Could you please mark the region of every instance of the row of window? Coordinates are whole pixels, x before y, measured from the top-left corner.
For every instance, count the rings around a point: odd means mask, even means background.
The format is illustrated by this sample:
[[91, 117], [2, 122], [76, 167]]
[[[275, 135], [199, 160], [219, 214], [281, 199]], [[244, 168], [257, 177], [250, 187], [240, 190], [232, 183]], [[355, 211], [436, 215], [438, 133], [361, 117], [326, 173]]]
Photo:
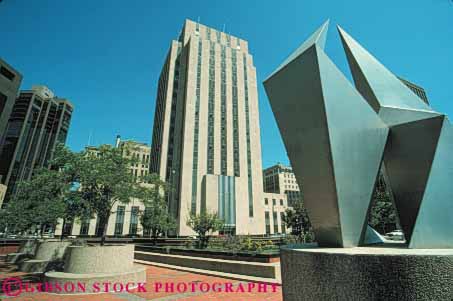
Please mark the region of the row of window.
[[284, 183], [292, 183], [297, 184], [296, 180], [284, 180]]
[[165, 65], [161, 74], [159, 78], [158, 86], [158, 90], [156, 103], [156, 107], [154, 119], [154, 124], [152, 142], [151, 155], [152, 153], [151, 160], [152, 160], [150, 165], [151, 171], [156, 173], [159, 172], [160, 165], [161, 161], [161, 151], [163, 134], [164, 118], [164, 114], [166, 98], [167, 94], [168, 76], [170, 61], [170, 56], [167, 56]]
[[248, 88], [248, 79], [247, 64], [246, 55], [244, 52], [243, 57], [244, 84], [245, 105], [246, 127], [246, 135], [247, 153], [248, 175], [248, 183], [249, 205], [249, 217], [253, 217], [253, 187], [251, 159], [251, 149], [250, 126], [250, 122]]
[[[278, 229], [278, 223], [279, 225], [278, 218], [278, 214], [277, 212], [273, 212], [273, 234], [275, 234], [280, 233]], [[267, 210], [265, 213], [265, 219], [266, 233], [267, 235], [271, 234], [270, 215], [270, 214]], [[281, 233], [286, 233], [286, 226], [284, 222], [283, 223], [284, 217], [284, 213], [282, 212], [280, 212], [280, 219]]]
[[[212, 40], [211, 39], [212, 32], [213, 30], [216, 36], [216, 42], [220, 44], [222, 43], [221, 38], [221, 32], [219, 31], [217, 31], [208, 27], [206, 27], [206, 35], [208, 40]], [[231, 36], [226, 34], [226, 40], [227, 44], [225, 44], [229, 47], [231, 47]], [[199, 37], [200, 29], [199, 23], [196, 23], [196, 29], [195, 34]], [[237, 37], [236, 39], [236, 48], [239, 49], [240, 49], [240, 41]]]
[[150, 156], [149, 154], [139, 153], [132, 153], [132, 160], [136, 161], [134, 165], [138, 167], [140, 163], [143, 165], [148, 165], [149, 163]]
[[[280, 206], [283, 206], [284, 205], [284, 201], [285, 200], [281, 199], [279, 201]], [[276, 206], [277, 202], [276, 204], [276, 199], [272, 199], [272, 205], [275, 206]], [[268, 205], [269, 203], [269, 202], [268, 198], [265, 198], [265, 205]]]
[[234, 173], [235, 176], [240, 176], [239, 150], [239, 135], [238, 131], [239, 127], [238, 122], [238, 107], [237, 84], [237, 77], [235, 76], [237, 73], [237, 51], [233, 50], [232, 51], [232, 89], [233, 111], [233, 151]]
[[226, 175], [227, 173], [227, 133], [226, 110], [226, 106], [227, 101], [226, 96], [226, 47], [222, 45], [221, 52], [221, 66], [222, 70], [221, 75], [221, 123], [222, 121], [221, 130], [221, 174]]
[[209, 77], [208, 100], [208, 131], [207, 148], [208, 146], [207, 153], [207, 174], [214, 174], [214, 120], [215, 98], [215, 43], [211, 41], [210, 44], [209, 69]]
[[173, 82], [173, 89], [171, 106], [170, 117], [170, 126], [168, 140], [167, 164], [166, 181], [169, 182], [172, 174], [173, 167], [174, 149], [175, 130], [176, 110], [178, 96], [179, 80], [180, 57], [181, 47], [179, 44], [177, 52], [177, 57], [175, 61], [174, 73]]
[[[124, 224], [125, 212], [125, 206], [118, 206], [117, 209], [116, 215], [116, 219], [114, 231], [114, 235], [122, 235], [123, 233]], [[139, 218], [139, 207], [137, 206], [132, 206], [131, 210], [131, 214], [129, 226], [129, 234], [132, 235], [136, 235], [137, 233]]]
[[[125, 210], [125, 206], [117, 206], [116, 217], [114, 231], [114, 236], [122, 235], [124, 230]], [[139, 218], [139, 206], [132, 206], [130, 215], [129, 232], [128, 230], [129, 235], [136, 235], [138, 230]], [[90, 219], [84, 219], [81, 224], [80, 231], [80, 235], [88, 235], [90, 226]], [[97, 219], [96, 228], [96, 232], [100, 232], [101, 229], [99, 229], [100, 226], [99, 219]]]
[[[197, 180], [198, 176], [198, 148], [199, 126], [199, 121], [200, 99], [201, 73], [202, 55], [202, 43], [200, 38], [198, 43], [197, 66], [197, 72], [196, 91], [194, 125], [194, 142], [193, 157], [192, 180], [192, 189], [191, 208], [191, 212], [196, 213], [197, 188], [198, 182]], [[197, 28], [199, 25], [197, 22]]]

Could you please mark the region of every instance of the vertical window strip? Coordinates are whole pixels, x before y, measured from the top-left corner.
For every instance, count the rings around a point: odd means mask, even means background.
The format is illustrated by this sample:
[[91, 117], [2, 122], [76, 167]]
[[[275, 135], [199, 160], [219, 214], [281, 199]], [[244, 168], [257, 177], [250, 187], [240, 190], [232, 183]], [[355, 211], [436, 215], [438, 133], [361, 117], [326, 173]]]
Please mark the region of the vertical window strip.
[[254, 213], [253, 206], [253, 189], [252, 174], [251, 147], [250, 142], [251, 144], [250, 133], [250, 117], [249, 106], [248, 87], [248, 83], [247, 62], [246, 55], [244, 52], [243, 57], [244, 81], [244, 91], [245, 99], [244, 103], [245, 105], [246, 127], [247, 154], [248, 176], [248, 183], [249, 205], [249, 217], [253, 217]]
[[226, 108], [227, 104], [226, 93], [226, 47], [222, 45], [221, 52], [221, 175], [227, 175], [227, 123]]
[[195, 107], [194, 122], [194, 132], [193, 155], [193, 162], [192, 185], [191, 212], [192, 214], [196, 214], [197, 189], [198, 181], [198, 150], [199, 142], [198, 144], [199, 132], [199, 121], [200, 99], [201, 72], [202, 56], [202, 42], [200, 37], [198, 44], [197, 63], [197, 70], [196, 93]]
[[234, 176], [240, 176], [239, 150], [239, 136], [238, 127], [239, 129], [238, 122], [238, 100], [237, 77], [237, 52], [235, 49], [231, 49], [232, 53], [232, 88], [233, 110], [233, 147], [234, 169]]
[[207, 151], [207, 174], [214, 174], [214, 127], [215, 91], [215, 42], [211, 41], [210, 42], [209, 70], [209, 79], [208, 86], [209, 84], [208, 97], [208, 128]]
[[176, 110], [178, 94], [179, 84], [180, 62], [180, 57], [181, 45], [178, 46], [176, 61], [175, 59], [174, 74], [172, 88], [172, 100], [170, 116], [170, 125], [168, 146], [167, 161], [166, 181], [168, 182], [171, 181], [171, 185], [174, 185], [172, 176], [174, 153], [175, 149], [174, 148], [174, 142], [175, 136], [174, 134], [175, 130]]
[[216, 36], [218, 44], [219, 43], [221, 43], [221, 35], [220, 31], [216, 31]]

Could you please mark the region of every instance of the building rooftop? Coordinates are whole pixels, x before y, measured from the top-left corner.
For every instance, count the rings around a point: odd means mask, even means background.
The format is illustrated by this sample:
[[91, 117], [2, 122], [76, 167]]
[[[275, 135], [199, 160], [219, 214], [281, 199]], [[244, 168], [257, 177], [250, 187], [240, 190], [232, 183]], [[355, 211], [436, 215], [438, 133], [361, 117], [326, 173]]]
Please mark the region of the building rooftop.
[[270, 170], [278, 168], [283, 169], [292, 170], [292, 167], [291, 166], [282, 164], [283, 163], [278, 162], [278, 163], [272, 166], [265, 168], [264, 171]]

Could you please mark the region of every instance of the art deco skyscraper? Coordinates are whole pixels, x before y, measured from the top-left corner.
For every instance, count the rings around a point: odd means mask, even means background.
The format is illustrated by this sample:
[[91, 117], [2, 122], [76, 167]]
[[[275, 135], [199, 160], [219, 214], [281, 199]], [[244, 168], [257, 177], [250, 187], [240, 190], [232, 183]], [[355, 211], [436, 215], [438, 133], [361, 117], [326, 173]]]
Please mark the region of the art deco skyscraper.
[[241, 234], [253, 234], [264, 233], [264, 211], [262, 203], [262, 169], [256, 72], [246, 41], [187, 19], [178, 40], [172, 41], [159, 81], [155, 112], [150, 170], [157, 173], [171, 185], [172, 189], [169, 194], [169, 211], [177, 218], [179, 235], [187, 235], [193, 232], [185, 225], [189, 213], [204, 210], [217, 212], [225, 221], [227, 226], [225, 231]]
[[36, 168], [43, 167], [47, 167], [49, 162], [52, 158], [55, 147], [58, 143], [65, 143], [69, 127], [73, 109], [72, 105], [68, 100], [55, 97], [53, 93], [46, 86], [33, 86], [31, 90], [21, 91], [14, 104], [8, 123], [4, 139], [4, 143], [0, 151], [0, 173], [2, 176], [2, 184], [8, 185], [5, 201], [14, 193], [18, 182], [30, 178]]

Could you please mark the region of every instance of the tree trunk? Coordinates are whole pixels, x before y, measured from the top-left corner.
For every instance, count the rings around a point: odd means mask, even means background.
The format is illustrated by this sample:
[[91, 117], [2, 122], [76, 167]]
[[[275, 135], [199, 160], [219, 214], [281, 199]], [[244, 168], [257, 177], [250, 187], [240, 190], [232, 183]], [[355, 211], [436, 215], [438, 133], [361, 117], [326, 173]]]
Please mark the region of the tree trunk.
[[41, 224], [40, 227], [39, 232], [39, 236], [42, 237], [43, 235], [43, 233], [45, 228], [45, 224]]
[[62, 228], [60, 237], [60, 241], [63, 241], [64, 237], [64, 230], [66, 222], [66, 218], [63, 218]]
[[101, 239], [101, 246], [104, 246], [105, 244], [106, 237], [107, 233], [108, 224], [110, 213], [110, 209], [108, 213], [108, 214], [100, 220], [103, 221], [103, 229]]
[[152, 230], [153, 245], [156, 246], [157, 244], [157, 239], [158, 235], [157, 230]]

